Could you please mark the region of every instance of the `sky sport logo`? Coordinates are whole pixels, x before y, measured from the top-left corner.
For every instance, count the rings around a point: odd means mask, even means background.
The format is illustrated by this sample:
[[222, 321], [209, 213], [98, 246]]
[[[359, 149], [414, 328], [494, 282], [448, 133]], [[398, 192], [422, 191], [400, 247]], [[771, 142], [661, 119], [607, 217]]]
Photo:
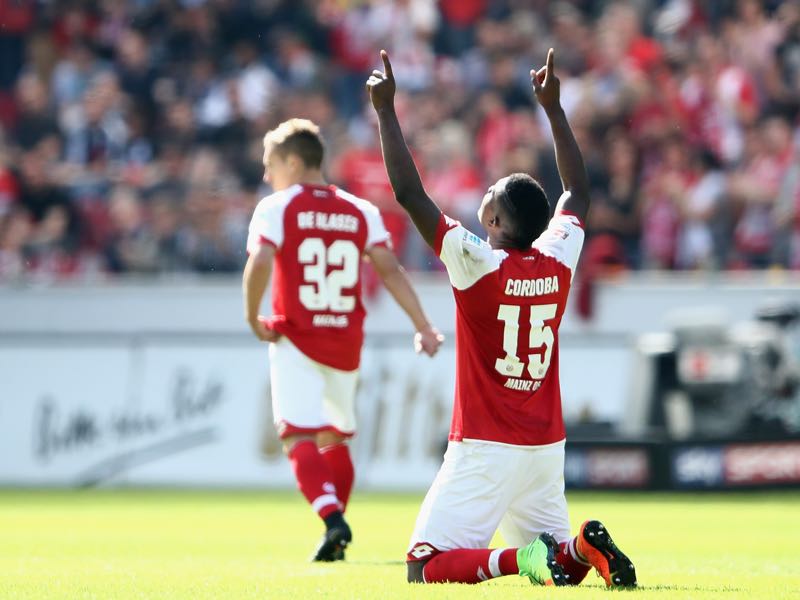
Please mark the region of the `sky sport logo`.
[[720, 484], [723, 478], [722, 457], [722, 450], [718, 447], [702, 447], [698, 446], [680, 450], [673, 455], [673, 480], [678, 486], [697, 487], [714, 487]]
[[715, 487], [761, 485], [796, 483], [800, 482], [800, 442], [786, 442], [784, 443], [758, 443], [723, 446], [697, 446], [680, 449], [674, 453], [672, 468], [674, 484], [683, 487]]
[[725, 449], [724, 460], [725, 479], [729, 484], [738, 485], [780, 483], [795, 483], [800, 482], [800, 442], [747, 444], [729, 446]]

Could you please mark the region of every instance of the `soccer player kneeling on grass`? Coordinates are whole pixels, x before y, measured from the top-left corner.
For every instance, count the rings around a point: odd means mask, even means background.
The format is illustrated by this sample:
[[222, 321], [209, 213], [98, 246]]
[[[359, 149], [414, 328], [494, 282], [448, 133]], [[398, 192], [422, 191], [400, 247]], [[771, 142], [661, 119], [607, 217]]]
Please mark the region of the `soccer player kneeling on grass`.
[[[634, 567], [598, 521], [585, 521], [576, 537], [570, 537], [563, 476], [565, 432], [561, 410], [557, 333], [584, 238], [583, 224], [589, 207], [588, 184], [582, 157], [560, 104], [559, 82], [554, 73], [552, 48], [544, 68], [531, 72], [533, 90], [550, 123], [564, 191], [550, 220], [550, 205], [540, 185], [530, 175], [518, 173], [502, 178], [489, 188], [478, 210], [478, 216], [489, 237], [485, 242], [443, 214], [425, 191], [406, 145], [394, 108], [395, 83], [387, 53], [381, 53], [385, 71], [374, 71], [366, 85], [378, 116], [383, 156], [395, 195], [422, 235], [446, 266], [456, 302], [456, 392], [449, 442], [444, 461], [422, 505], [407, 554], [408, 581], [475, 583], [503, 575], [520, 574], [539, 584], [578, 584], [593, 566], [610, 586], [633, 586], [636, 582]], [[497, 528], [514, 548], [492, 549], [486, 548]]]
[[[325, 182], [322, 174], [323, 146], [318, 127], [310, 121], [292, 118], [266, 134], [264, 141], [265, 181], [270, 182], [275, 192], [258, 203], [251, 221], [247, 245], [249, 257], [242, 276], [246, 319], [258, 339], [269, 342], [271, 389], [274, 420], [302, 494], [325, 523], [327, 529], [312, 559], [319, 561], [341, 560], [353, 536], [344, 515], [355, 475], [346, 440], [355, 433], [354, 403], [362, 343], [365, 312], [361, 297], [361, 256], [369, 258], [390, 293], [411, 319], [417, 331], [414, 341], [417, 351], [433, 356], [442, 342], [442, 335], [429, 323], [415, 293], [391, 249], [389, 237], [377, 207]], [[273, 270], [272, 315], [268, 320], [258, 315], [261, 301]]]

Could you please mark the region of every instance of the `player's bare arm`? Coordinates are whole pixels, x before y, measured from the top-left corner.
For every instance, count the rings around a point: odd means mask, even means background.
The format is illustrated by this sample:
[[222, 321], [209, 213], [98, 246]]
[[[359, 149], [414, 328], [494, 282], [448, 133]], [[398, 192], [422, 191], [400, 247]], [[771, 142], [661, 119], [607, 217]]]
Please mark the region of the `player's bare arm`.
[[259, 245], [249, 256], [243, 272], [243, 292], [245, 307], [245, 318], [255, 336], [261, 341], [274, 342], [278, 340], [280, 336], [277, 332], [267, 327], [259, 313], [261, 303], [271, 275], [275, 250], [270, 244]]
[[548, 117], [553, 135], [557, 165], [565, 194], [559, 203], [557, 210], [563, 210], [575, 215], [584, 223], [589, 206], [589, 183], [581, 153], [560, 103], [560, 82], [554, 71], [554, 49], [548, 51], [546, 65], [537, 71], [531, 69], [532, 84], [536, 98]]
[[382, 49], [381, 56], [384, 66], [384, 71], [374, 70], [366, 84], [372, 104], [378, 116], [381, 146], [387, 171], [396, 199], [408, 213], [423, 238], [429, 245], [433, 245], [441, 211], [425, 191], [418, 172], [404, 138], [394, 107], [394, 98], [396, 87], [392, 69], [387, 52]]
[[414, 340], [415, 350], [419, 353], [423, 352], [429, 356], [435, 355], [443, 341], [444, 337], [435, 327], [431, 325], [411, 284], [406, 273], [392, 251], [382, 246], [375, 246], [366, 252], [369, 258], [390, 294], [410, 318], [416, 330]]

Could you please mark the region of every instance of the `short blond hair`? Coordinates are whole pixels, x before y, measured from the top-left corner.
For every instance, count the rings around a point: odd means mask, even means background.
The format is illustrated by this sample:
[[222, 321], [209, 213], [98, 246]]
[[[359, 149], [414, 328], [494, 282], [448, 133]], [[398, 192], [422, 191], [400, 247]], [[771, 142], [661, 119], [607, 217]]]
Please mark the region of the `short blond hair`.
[[283, 157], [293, 154], [299, 157], [308, 168], [321, 168], [324, 154], [324, 146], [319, 127], [308, 119], [293, 118], [281, 123], [275, 128], [266, 133], [263, 141], [266, 152], [274, 152]]

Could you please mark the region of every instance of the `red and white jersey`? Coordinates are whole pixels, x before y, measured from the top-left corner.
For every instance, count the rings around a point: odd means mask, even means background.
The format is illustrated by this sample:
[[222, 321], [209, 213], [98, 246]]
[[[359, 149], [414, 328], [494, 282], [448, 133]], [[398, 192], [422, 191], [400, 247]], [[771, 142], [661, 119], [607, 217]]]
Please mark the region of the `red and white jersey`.
[[454, 407], [449, 439], [455, 441], [474, 439], [515, 445], [536, 446], [558, 442], [565, 437], [561, 405], [558, 357], [558, 329], [564, 312], [573, 275], [584, 240], [584, 231], [577, 217], [562, 212], [554, 217], [545, 231], [528, 250], [497, 250], [443, 214], [438, 226], [434, 248], [447, 268], [456, 303], [456, 383]]
[[378, 210], [375, 206], [332, 185], [297, 184], [262, 199], [256, 207], [250, 224], [247, 248], [250, 253], [261, 244], [272, 244], [276, 249], [272, 280], [272, 316], [269, 321], [271, 327], [291, 340], [297, 348], [312, 360], [337, 369], [350, 371], [358, 368], [363, 340], [363, 323], [365, 312], [361, 297], [360, 271], [362, 254], [371, 247], [390, 244], [390, 240]]

